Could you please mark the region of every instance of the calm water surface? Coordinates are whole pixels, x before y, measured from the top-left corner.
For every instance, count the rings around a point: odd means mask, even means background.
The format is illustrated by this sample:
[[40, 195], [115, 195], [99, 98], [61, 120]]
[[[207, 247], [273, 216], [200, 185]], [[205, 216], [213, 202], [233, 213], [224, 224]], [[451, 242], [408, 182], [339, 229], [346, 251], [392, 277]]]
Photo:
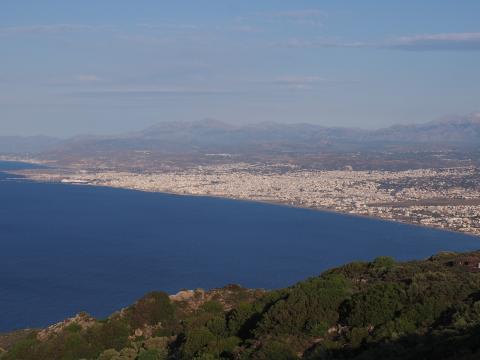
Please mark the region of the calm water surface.
[[[86, 186], [35, 183], [10, 179], [11, 175], [0, 173], [0, 332], [19, 328], [44, 326], [84, 310], [100, 318], [134, 301], [147, 292], [156, 289], [173, 293], [183, 288], [212, 288], [236, 282], [248, 287], [274, 288], [286, 286], [331, 267], [353, 260], [369, 260], [380, 255], [390, 255], [400, 260], [424, 258], [441, 250], [465, 251], [479, 248], [480, 238], [395, 223], [329, 213], [264, 204], [203, 197], [190, 197]], [[0, 162], [1, 170], [25, 165]]]

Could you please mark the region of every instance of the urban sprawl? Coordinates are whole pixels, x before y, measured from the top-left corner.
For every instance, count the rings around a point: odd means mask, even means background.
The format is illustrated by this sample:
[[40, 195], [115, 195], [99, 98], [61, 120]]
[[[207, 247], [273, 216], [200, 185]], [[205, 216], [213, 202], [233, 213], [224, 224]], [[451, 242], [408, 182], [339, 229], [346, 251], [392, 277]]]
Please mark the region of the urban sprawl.
[[42, 181], [58, 181], [66, 183], [106, 186], [156, 192], [164, 192], [189, 195], [204, 195], [278, 203], [307, 208], [321, 209], [380, 218], [458, 231], [480, 236], [480, 168], [468, 167], [441, 169], [425, 169], [402, 171], [353, 171], [349, 168], [335, 171], [307, 170], [282, 164], [258, 164], [236, 163], [236, 164], [200, 166], [192, 168], [153, 172], [135, 172], [103, 170], [82, 170], [56, 171], [28, 170], [20, 172], [31, 179]]

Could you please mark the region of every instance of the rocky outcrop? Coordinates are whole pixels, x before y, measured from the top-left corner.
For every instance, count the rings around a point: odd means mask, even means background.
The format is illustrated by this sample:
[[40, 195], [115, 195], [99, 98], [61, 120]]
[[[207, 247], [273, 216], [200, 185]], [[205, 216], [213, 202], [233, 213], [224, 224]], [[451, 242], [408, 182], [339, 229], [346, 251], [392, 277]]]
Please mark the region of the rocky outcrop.
[[37, 339], [41, 341], [48, 340], [50, 337], [58, 335], [68, 328], [71, 327], [76, 327], [80, 330], [84, 330], [95, 325], [97, 321], [92, 317], [85, 313], [80, 313], [75, 316], [67, 319], [63, 321], [52, 325], [42, 330], [37, 333]]
[[265, 290], [259, 289], [247, 289], [235, 284], [231, 284], [221, 288], [213, 289], [206, 291], [202, 289], [188, 290], [183, 290], [174, 295], [170, 295], [170, 300], [174, 302], [180, 303], [184, 306], [186, 310], [193, 311], [198, 309], [207, 302], [212, 301], [219, 302], [223, 307], [225, 311], [228, 311], [234, 307], [239, 301], [241, 299], [253, 300], [265, 293]]

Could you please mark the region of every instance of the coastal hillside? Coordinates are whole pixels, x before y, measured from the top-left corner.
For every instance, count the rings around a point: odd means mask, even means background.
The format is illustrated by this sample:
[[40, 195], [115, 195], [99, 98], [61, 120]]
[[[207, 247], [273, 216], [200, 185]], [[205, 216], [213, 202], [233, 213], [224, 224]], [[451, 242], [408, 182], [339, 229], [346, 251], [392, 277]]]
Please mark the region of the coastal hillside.
[[172, 296], [162, 292], [149, 293], [132, 305], [104, 319], [96, 319], [84, 313], [44, 329], [18, 331], [0, 336], [0, 360], [85, 359], [111, 360], [130, 359], [146, 360], [165, 359], [302, 359], [308, 360], [345, 359], [474, 359], [480, 358], [480, 251], [465, 254], [441, 253], [425, 260], [400, 263], [388, 257], [380, 257], [371, 262], [355, 262], [333, 269], [284, 289], [270, 291], [245, 289], [234, 284], [221, 289], [184, 291]]

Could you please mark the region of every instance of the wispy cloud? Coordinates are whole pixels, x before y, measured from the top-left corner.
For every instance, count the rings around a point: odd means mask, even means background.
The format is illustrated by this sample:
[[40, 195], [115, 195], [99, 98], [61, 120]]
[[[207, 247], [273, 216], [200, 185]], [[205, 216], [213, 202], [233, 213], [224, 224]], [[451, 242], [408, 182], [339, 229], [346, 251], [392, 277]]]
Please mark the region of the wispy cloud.
[[266, 81], [261, 82], [261, 84], [272, 85], [284, 88], [291, 90], [311, 90], [317, 87], [329, 84], [354, 83], [353, 81], [341, 81], [328, 79], [320, 76], [312, 75], [289, 75], [287, 76], [281, 76], [276, 78], [272, 80]]
[[276, 42], [271, 45], [278, 46], [296, 48], [359, 48], [370, 47], [373, 45], [363, 42], [346, 42], [337, 40], [325, 39], [308, 39], [292, 38], [285, 41]]
[[399, 37], [388, 42], [383, 46], [389, 48], [402, 50], [421, 51], [433, 51], [437, 50], [456, 51], [476, 51], [480, 50], [480, 32], [469, 32], [467, 33], [451, 33], [427, 34]]
[[165, 36], [160, 36], [140, 35], [121, 35], [117, 38], [123, 41], [129, 42], [142, 45], [162, 45], [174, 43], [176, 39], [171, 37]]
[[79, 74], [74, 77], [78, 82], [85, 83], [95, 83], [101, 81], [101, 77], [100, 79], [98, 76], [91, 74]]
[[296, 10], [277, 12], [271, 13], [266, 16], [272, 19], [283, 20], [304, 24], [317, 25], [322, 25], [324, 20], [326, 17], [326, 13], [317, 9], [305, 9], [301, 10]]
[[36, 25], [24, 26], [4, 27], [0, 27], [0, 34], [10, 34], [33, 33], [56, 33], [74, 32], [95, 31], [113, 30], [113, 27], [109, 25], [89, 25], [67, 24], [50, 24], [48, 25]]
[[79, 91], [71, 93], [72, 95], [87, 96], [96, 96], [119, 97], [148, 97], [164, 95], [194, 96], [195, 95], [212, 95], [233, 94], [235, 91], [224, 89], [196, 88], [198, 87], [168, 87], [146, 86], [136, 86], [134, 87], [126, 86], [124, 87], [119, 87], [98, 89], [94, 89], [86, 91]]
[[196, 30], [199, 28], [197, 25], [189, 24], [158, 24], [140, 23], [142, 24], [137, 24], [137, 26], [143, 28], [153, 30]]
[[269, 83], [277, 85], [285, 86], [291, 89], [295, 89], [299, 90], [310, 89], [316, 85], [326, 82], [326, 79], [318, 76], [282, 76], [277, 78]]
[[264, 31], [258, 27], [253, 26], [249, 25], [237, 25], [239, 26], [234, 26], [230, 28], [231, 31], [245, 33], [258, 33]]
[[450, 33], [428, 34], [405, 36], [395, 38], [376, 43], [370, 42], [355, 41], [351, 42], [334, 39], [309, 39], [293, 38], [283, 41], [272, 43], [273, 46], [296, 48], [364, 48], [400, 50], [417, 51], [480, 51], [480, 32], [472, 32], [470, 33]]

